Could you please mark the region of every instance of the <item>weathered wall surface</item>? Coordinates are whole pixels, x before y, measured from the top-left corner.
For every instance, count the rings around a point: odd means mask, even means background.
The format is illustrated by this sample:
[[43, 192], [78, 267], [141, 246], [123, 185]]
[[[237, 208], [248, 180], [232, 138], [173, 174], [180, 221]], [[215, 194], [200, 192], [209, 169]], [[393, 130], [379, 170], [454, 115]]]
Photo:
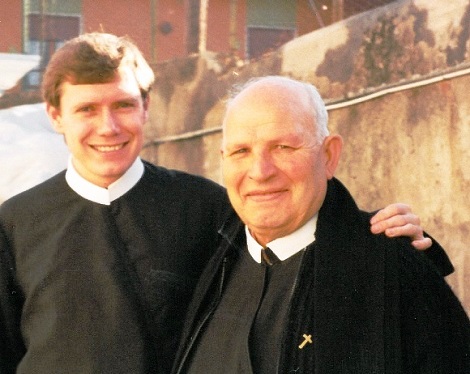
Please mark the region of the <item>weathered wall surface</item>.
[[152, 98], [151, 120], [146, 130], [146, 145], [142, 156], [159, 164], [203, 175], [220, 182], [220, 124], [223, 111], [223, 101], [230, 86], [256, 75], [281, 74], [309, 81], [318, 86], [330, 109], [330, 129], [341, 134], [345, 141], [345, 148], [337, 175], [349, 188], [363, 209], [371, 210], [399, 200], [410, 204], [421, 217], [424, 227], [445, 246], [457, 270], [448, 280], [470, 314], [470, 202], [467, 197], [470, 186], [470, 74], [466, 69], [470, 67], [470, 4], [469, 0], [439, 1], [419, 0], [413, 1], [400, 1], [301, 37], [284, 46], [281, 50], [247, 65], [227, 57], [213, 56], [195, 57], [182, 61], [172, 61], [155, 67], [157, 79]]
[[345, 147], [337, 175], [348, 186], [362, 208], [369, 210], [397, 201], [408, 202], [421, 217], [424, 227], [446, 248], [456, 268], [456, 272], [448, 280], [470, 312], [470, 249], [470, 203], [467, 196], [470, 186], [470, 101], [468, 96], [470, 81], [470, 74], [462, 77], [389, 95], [354, 106], [330, 112], [330, 128], [344, 137]]

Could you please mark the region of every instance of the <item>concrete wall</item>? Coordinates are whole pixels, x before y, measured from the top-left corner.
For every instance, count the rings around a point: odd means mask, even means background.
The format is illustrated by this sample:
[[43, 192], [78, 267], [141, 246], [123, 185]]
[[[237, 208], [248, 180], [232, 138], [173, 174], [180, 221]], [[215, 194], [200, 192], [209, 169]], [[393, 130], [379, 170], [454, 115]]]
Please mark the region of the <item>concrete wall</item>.
[[397, 201], [410, 203], [415, 211], [421, 216], [423, 225], [446, 249], [457, 270], [448, 280], [470, 312], [470, 251], [468, 247], [470, 243], [470, 203], [467, 199], [470, 183], [470, 101], [467, 96], [470, 83], [470, 74], [460, 77], [388, 95], [356, 105], [330, 111], [330, 129], [343, 135], [345, 147], [337, 175], [350, 189], [362, 209], [372, 210]]
[[328, 104], [330, 115], [330, 129], [344, 136], [345, 148], [337, 175], [349, 188], [363, 209], [372, 210], [397, 201], [409, 203], [422, 219], [423, 226], [446, 248], [456, 268], [456, 273], [447, 279], [470, 314], [470, 237], [470, 203], [465, 196], [470, 186], [470, 100], [468, 94], [470, 78], [466, 69], [470, 66], [470, 4], [468, 0], [440, 1], [419, 0], [413, 1], [399, 1], [296, 39], [279, 50], [257, 62], [245, 65], [241, 61], [222, 59], [208, 55], [155, 66], [157, 80], [152, 96], [151, 120], [146, 129], [146, 144], [142, 157], [165, 166], [203, 175], [220, 182], [220, 124], [223, 111], [223, 101], [230, 86], [254, 76], [273, 74], [287, 75], [315, 83]]

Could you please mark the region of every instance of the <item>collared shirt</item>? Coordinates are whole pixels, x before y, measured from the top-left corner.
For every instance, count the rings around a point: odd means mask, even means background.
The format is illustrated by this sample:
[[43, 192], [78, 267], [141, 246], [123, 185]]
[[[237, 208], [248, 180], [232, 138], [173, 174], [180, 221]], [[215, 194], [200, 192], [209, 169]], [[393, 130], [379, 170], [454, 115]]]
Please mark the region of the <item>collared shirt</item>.
[[[292, 233], [284, 237], [279, 238], [267, 243], [267, 247], [269, 247], [281, 261], [283, 261], [297, 253], [315, 241], [315, 234], [318, 216], [318, 214], [316, 214], [306, 223], [301, 227]], [[248, 250], [250, 254], [256, 262], [261, 263], [261, 249], [263, 248], [252, 236], [247, 226], [245, 226]]]
[[72, 157], [69, 157], [68, 166], [65, 177], [68, 184], [77, 194], [88, 200], [104, 205], [109, 205], [115, 200], [122, 196], [135, 186], [142, 176], [144, 172], [144, 165], [140, 158], [137, 158], [132, 165], [121, 177], [106, 188], [101, 187], [94, 184], [83, 178], [75, 169], [72, 162]]

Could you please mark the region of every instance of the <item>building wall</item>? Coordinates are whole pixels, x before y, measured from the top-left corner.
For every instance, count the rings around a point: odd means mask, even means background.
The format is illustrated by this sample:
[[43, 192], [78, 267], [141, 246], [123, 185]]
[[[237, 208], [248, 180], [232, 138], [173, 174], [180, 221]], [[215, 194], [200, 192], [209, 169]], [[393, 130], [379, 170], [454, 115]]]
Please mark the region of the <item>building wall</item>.
[[298, 36], [306, 34], [311, 32], [321, 27], [324, 17], [320, 12], [320, 14], [322, 21], [319, 20], [313, 11], [308, 1], [297, 1], [297, 32]]
[[22, 32], [22, 1], [18, 0], [2, 0], [2, 4], [0, 6], [0, 52], [5, 53], [23, 53]]
[[[209, 1], [207, 46], [207, 50], [229, 53], [234, 46], [237, 50], [239, 56], [244, 56], [245, 52], [246, 14], [246, 0], [222, 0], [220, 1]], [[231, 12], [236, 14], [235, 18], [231, 20]], [[235, 38], [231, 41], [231, 37]]]
[[151, 55], [151, 33], [149, 32], [151, 28], [150, 1], [146, 0], [123, 1], [105, 0], [95, 1], [83, 0], [82, 7], [82, 12], [83, 32], [88, 32], [99, 31], [113, 33], [119, 35], [129, 35], [138, 45], [148, 59]]
[[[138, 45], [149, 60], [153, 62], [186, 56], [187, 23], [189, 0], [138, 0], [132, 1], [116, 0], [82, 0], [82, 32], [103, 31], [123, 35], [129, 35]], [[321, 27], [308, 0], [298, 0], [288, 3], [279, 3], [277, 8], [266, 0], [258, 0], [249, 3], [245, 0], [222, 0], [209, 2], [208, 22], [207, 49], [211, 51], [226, 53], [235, 51], [243, 59], [246, 55], [247, 34], [246, 36], [247, 20], [257, 18], [261, 26], [272, 26], [273, 22], [291, 9], [295, 8], [297, 29], [291, 36], [303, 35]], [[22, 0], [3, 0], [0, 18], [0, 52], [23, 52], [22, 34], [23, 26]], [[325, 8], [319, 6], [318, 11], [325, 25], [331, 24], [332, 1], [321, 2], [329, 5]], [[359, 4], [361, 10], [392, 0], [368, 0]], [[231, 24], [230, 16], [231, 6], [236, 9], [235, 23]], [[49, 5], [55, 7], [66, 6], [66, 4], [47, 1]], [[247, 13], [247, 5], [251, 6], [252, 10]], [[259, 11], [264, 5], [267, 10]], [[350, 2], [345, 1], [345, 9]], [[267, 11], [273, 11], [272, 15]]]
[[[154, 0], [157, 4], [156, 8], [157, 10], [155, 38], [156, 54], [154, 60], [163, 61], [176, 57], [182, 57], [186, 55], [186, 35], [187, 31], [186, 24], [186, 1], [178, 0]], [[167, 29], [164, 28], [170, 26], [171, 26], [171, 31], [166, 33]]]

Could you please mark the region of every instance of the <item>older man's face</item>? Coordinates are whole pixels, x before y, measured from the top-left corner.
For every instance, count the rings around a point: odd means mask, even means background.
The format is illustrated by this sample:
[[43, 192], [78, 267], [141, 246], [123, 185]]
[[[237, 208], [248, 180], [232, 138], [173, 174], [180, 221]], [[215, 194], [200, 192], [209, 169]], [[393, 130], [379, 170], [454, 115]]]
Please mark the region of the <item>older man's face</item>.
[[299, 228], [317, 212], [322, 205], [326, 192], [327, 179], [331, 177], [327, 165], [329, 156], [324, 143], [320, 144], [316, 139], [315, 132], [310, 119], [306, 119], [304, 111], [294, 108], [280, 105], [283, 100], [294, 99], [289, 93], [278, 92], [268, 87], [258, 89], [252, 88], [238, 96], [229, 108], [224, 124], [223, 159], [223, 176], [232, 205], [258, 242], [263, 245], [272, 240], [287, 235]]

